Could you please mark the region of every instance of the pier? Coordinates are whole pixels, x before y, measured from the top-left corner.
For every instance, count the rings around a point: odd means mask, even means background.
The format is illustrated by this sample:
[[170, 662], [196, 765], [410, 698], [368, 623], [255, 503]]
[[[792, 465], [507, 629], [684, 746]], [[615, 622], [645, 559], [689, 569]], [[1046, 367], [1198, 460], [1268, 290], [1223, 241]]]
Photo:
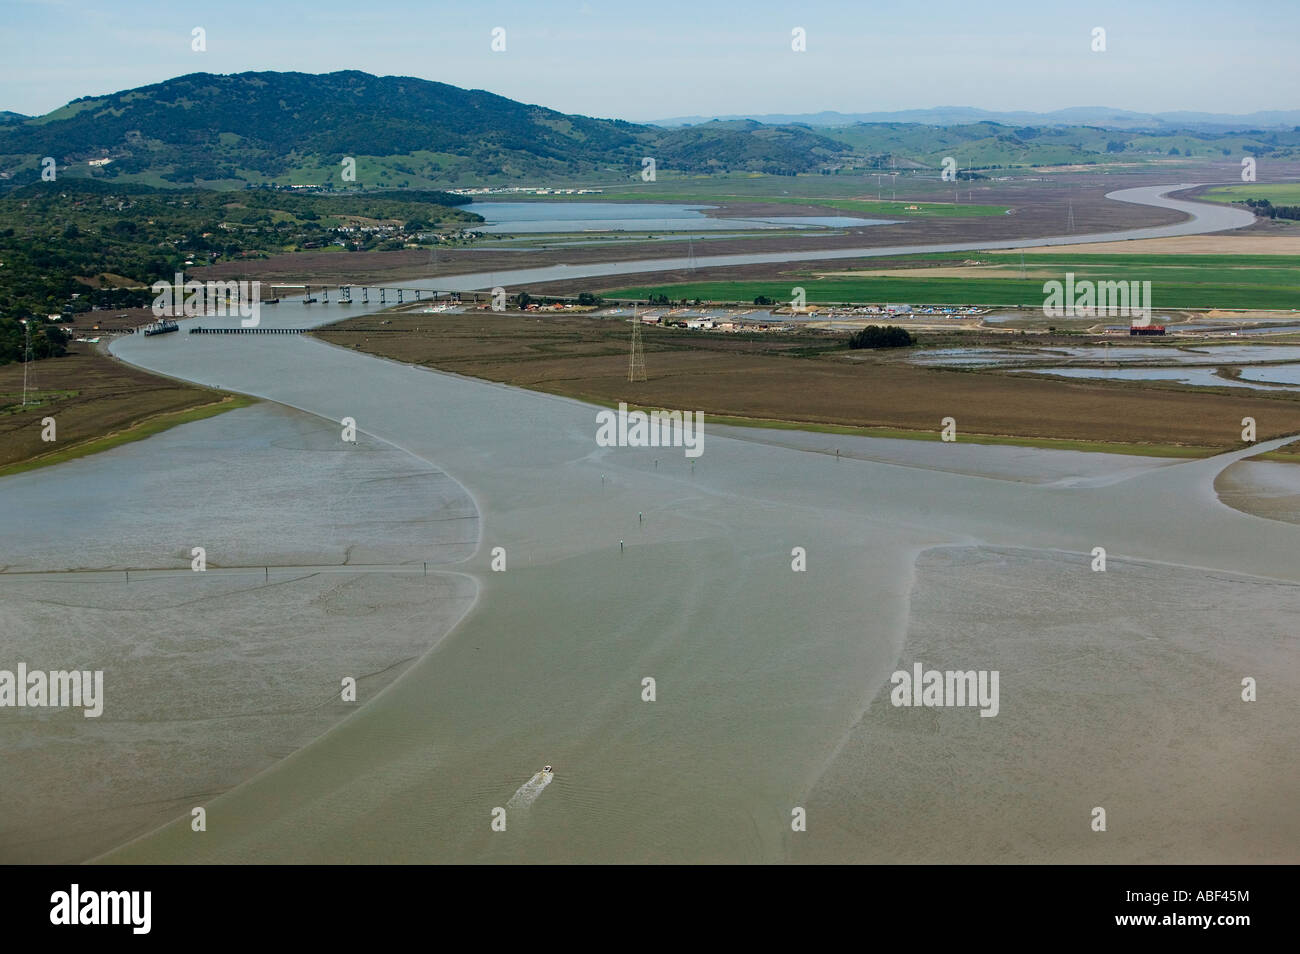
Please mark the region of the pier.
[[223, 327], [207, 328], [195, 326], [189, 329], [189, 334], [299, 334], [311, 329], [276, 327]]

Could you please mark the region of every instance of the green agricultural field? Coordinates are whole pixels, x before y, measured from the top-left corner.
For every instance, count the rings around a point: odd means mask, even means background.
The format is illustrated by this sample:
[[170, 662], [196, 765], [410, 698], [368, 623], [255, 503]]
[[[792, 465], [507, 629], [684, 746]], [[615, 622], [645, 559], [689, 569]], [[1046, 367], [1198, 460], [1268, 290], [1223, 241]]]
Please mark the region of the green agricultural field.
[[[1169, 268], [1220, 269], [1288, 268], [1294, 272], [1300, 271], [1300, 261], [1293, 255], [1244, 254], [1075, 254], [1067, 252], [1059, 254], [1024, 254], [1024, 260], [1027, 267], [1050, 265], [1077, 270], [1084, 267], [1109, 266], [1126, 266], [1151, 269]], [[997, 252], [966, 252], [944, 253], [944, 257], [957, 260], [977, 259], [982, 262], [1013, 264], [1018, 269], [1021, 261], [1021, 253], [1013, 251]]]
[[1243, 202], [1247, 199], [1266, 199], [1274, 205], [1300, 205], [1300, 183], [1272, 184], [1245, 183], [1238, 185], [1214, 187], [1201, 198], [1211, 201], [1224, 203]]
[[[1197, 288], [1211, 285], [1239, 286], [1245, 289], [1278, 289], [1292, 296], [1290, 303], [1259, 307], [1292, 307], [1300, 305], [1300, 264], [1294, 256], [1274, 255], [1230, 256], [1222, 255], [1180, 255], [1158, 256], [1106, 255], [1027, 255], [1024, 259], [1024, 269], [1046, 278], [1063, 276], [1070, 271], [1079, 279], [1122, 281], [1152, 281], [1153, 294], [1159, 295], [1163, 289], [1183, 286]], [[1022, 266], [1019, 254], [978, 255], [978, 261], [988, 263], [989, 269], [1006, 276], [1018, 275]]]
[[[1300, 270], [1289, 256], [1208, 256], [1028, 255], [1023, 258], [1026, 277], [1021, 278], [1021, 257], [1017, 254], [957, 253], [945, 256], [926, 256], [928, 261], [943, 260], [955, 266], [966, 261], [978, 261], [988, 277], [927, 277], [928, 268], [901, 268], [889, 276], [822, 276], [810, 271], [779, 281], [707, 282], [617, 288], [601, 292], [610, 297], [641, 297], [662, 293], [670, 298], [750, 303], [759, 295], [786, 302], [795, 285], [804, 287], [809, 303], [874, 302], [904, 302], [920, 304], [1042, 305], [1044, 281], [1064, 279], [1067, 272], [1073, 273], [1076, 281], [1151, 281], [1153, 308], [1300, 309]], [[853, 267], [862, 270], [906, 264], [908, 259], [892, 258]], [[844, 266], [831, 265], [829, 270], [849, 270]]]
[[[1296, 256], [1280, 254], [1109, 254], [1071, 253], [1022, 254], [1016, 251], [990, 251], [971, 250], [965, 251], [889, 256], [853, 264], [852, 269], [859, 270], [895, 266], [954, 265], [971, 262], [1020, 272], [1022, 259], [1026, 270], [1074, 271], [1077, 275], [1086, 271], [1098, 273], [1087, 277], [1100, 277], [1121, 271], [1154, 272], [1166, 269], [1190, 270], [1203, 275], [1217, 275], [1226, 279], [1234, 271], [1238, 280], [1257, 270], [1277, 270], [1287, 284], [1300, 283], [1300, 261]], [[848, 270], [849, 266], [831, 266], [818, 271]], [[1140, 278], [1145, 276], [1132, 274], [1123, 277]], [[1157, 276], [1146, 274], [1153, 282]]]

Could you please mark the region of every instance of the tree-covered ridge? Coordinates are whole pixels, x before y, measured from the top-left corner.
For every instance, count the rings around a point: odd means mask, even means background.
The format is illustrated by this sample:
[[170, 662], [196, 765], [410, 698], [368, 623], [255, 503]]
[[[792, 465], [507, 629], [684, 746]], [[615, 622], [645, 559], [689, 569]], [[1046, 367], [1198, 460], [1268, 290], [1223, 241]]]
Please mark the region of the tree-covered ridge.
[[[345, 71], [320, 75], [290, 72], [194, 73], [142, 88], [77, 100], [44, 116], [0, 122], [0, 189], [37, 180], [42, 157], [54, 157], [63, 175], [173, 187], [206, 186], [225, 189], [309, 184], [372, 188], [438, 188], [447, 186], [632, 180], [641, 173], [643, 157], [653, 157], [663, 173], [755, 172], [777, 174], [911, 168], [938, 169], [944, 157], [953, 156], [961, 170], [1166, 158], [1283, 157], [1300, 155], [1300, 129], [1233, 131], [1006, 125], [988, 121], [945, 126], [891, 122], [838, 126], [768, 125], [747, 119], [667, 128], [570, 115], [486, 92], [420, 79]], [[356, 180], [343, 181], [341, 163], [346, 156], [356, 159]]]
[[768, 126], [751, 121], [711, 123], [660, 131], [658, 144], [666, 166], [693, 172], [721, 172], [736, 169], [780, 175], [792, 175], [837, 162], [847, 151], [845, 145], [803, 126]]
[[372, 193], [329, 195], [263, 190], [220, 192], [209, 190], [161, 190], [135, 185], [70, 179], [30, 184], [0, 196], [0, 316], [18, 318], [83, 311], [95, 306], [117, 308], [146, 303], [151, 297], [139, 289], [184, 267], [187, 260], [198, 264], [324, 246], [341, 239], [335, 228], [356, 223], [393, 223], [391, 230], [347, 235], [349, 248], [400, 248], [410, 231], [440, 227], [471, 228], [483, 218], [455, 207], [468, 199], [439, 192]]
[[[161, 184], [300, 184], [300, 180], [341, 184], [338, 165], [344, 157], [358, 158], [358, 184], [375, 187], [377, 174], [360, 157], [378, 160], [369, 165], [422, 182], [467, 182], [529, 177], [579, 177], [591, 174], [630, 176], [641, 171], [641, 157], [654, 156], [662, 166], [695, 173], [721, 169], [779, 173], [810, 171], [845, 147], [802, 127], [771, 127], [753, 123], [711, 124], [711, 129], [666, 129], [567, 114], [488, 93], [409, 77], [377, 77], [354, 70], [321, 75], [269, 72], [220, 75], [197, 73], [128, 91], [77, 100], [47, 115], [0, 128], [0, 172], [7, 168], [16, 184], [36, 179], [40, 157], [53, 156], [61, 166], [103, 179], [151, 175]], [[111, 163], [88, 169], [91, 160], [112, 159]]]
[[[7, 142], [17, 151], [88, 150], [140, 138], [176, 146], [221, 145], [223, 134], [238, 136], [247, 150], [277, 156], [292, 154], [393, 155], [433, 148], [457, 152], [485, 142], [503, 149], [527, 149], [542, 155], [564, 155], [576, 151], [598, 152], [631, 144], [629, 124], [572, 117], [488, 93], [407, 77], [376, 77], [355, 70], [319, 75], [274, 71], [225, 75], [196, 73], [130, 91], [80, 99], [14, 132]], [[435, 128], [439, 139], [429, 138]]]
[[0, 154], [51, 155], [64, 161], [106, 153], [116, 158], [105, 174], [122, 174], [170, 165], [166, 177], [175, 182], [237, 178], [249, 170], [271, 177], [288, 173], [301, 157], [387, 156], [404, 155], [423, 150], [484, 157], [522, 153], [566, 164], [589, 164], [619, 152], [634, 152], [631, 124], [574, 117], [480, 91], [406, 77], [376, 77], [355, 70], [320, 75], [286, 72], [253, 72], [230, 75], [192, 74], [133, 90], [76, 100], [44, 117], [2, 130]]
[[825, 135], [852, 149], [857, 156], [881, 159], [904, 168], [913, 164], [936, 168], [945, 156], [954, 156], [960, 168], [986, 169], [1036, 165], [1158, 159], [1172, 155], [1205, 159], [1239, 158], [1248, 155], [1258, 158], [1282, 158], [1300, 156], [1300, 128], [1220, 132], [1203, 130], [1102, 128], [1097, 126], [1011, 126], [989, 121], [946, 126], [890, 122], [886, 123], [862, 123], [822, 129]]

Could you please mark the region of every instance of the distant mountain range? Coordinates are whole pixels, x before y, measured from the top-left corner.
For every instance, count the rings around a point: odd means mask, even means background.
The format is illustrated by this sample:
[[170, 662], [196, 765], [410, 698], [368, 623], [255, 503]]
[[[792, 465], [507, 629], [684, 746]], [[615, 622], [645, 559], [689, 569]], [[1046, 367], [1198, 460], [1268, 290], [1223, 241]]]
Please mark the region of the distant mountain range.
[[1262, 111], [1244, 115], [1237, 115], [1183, 111], [1156, 113], [1144, 113], [1106, 107], [1075, 107], [1048, 112], [1012, 111], [993, 111], [956, 106], [888, 112], [844, 113], [832, 111], [802, 114], [756, 114], [682, 117], [653, 121], [650, 125], [673, 127], [705, 123], [715, 120], [751, 120], [767, 124], [798, 124], [812, 126], [840, 126], [861, 123], [917, 123], [929, 125], [955, 125], [985, 122], [1016, 125], [1087, 125], [1113, 129], [1156, 129], [1165, 128], [1231, 131], [1278, 129], [1300, 126], [1300, 110]]
[[962, 169], [1020, 168], [1044, 164], [1140, 161], [1168, 157], [1300, 156], [1300, 130], [1281, 121], [1300, 123], [1300, 112], [1254, 114], [1251, 133], [1196, 123], [1215, 118], [1206, 114], [1166, 114], [1169, 120], [1116, 110], [1076, 109], [1049, 114], [999, 113], [957, 107], [889, 114], [845, 114], [729, 120], [668, 127], [566, 114], [485, 92], [419, 79], [345, 71], [332, 73], [252, 72], [229, 75], [195, 73], [129, 91], [78, 99], [40, 118], [0, 113], [0, 190], [39, 181], [43, 158], [52, 157], [61, 175], [163, 187], [241, 188], [268, 186], [321, 185], [331, 188], [436, 189], [469, 185], [639, 182], [645, 157], [653, 157], [660, 175], [736, 172], [780, 175], [908, 168], [935, 169], [950, 155]]

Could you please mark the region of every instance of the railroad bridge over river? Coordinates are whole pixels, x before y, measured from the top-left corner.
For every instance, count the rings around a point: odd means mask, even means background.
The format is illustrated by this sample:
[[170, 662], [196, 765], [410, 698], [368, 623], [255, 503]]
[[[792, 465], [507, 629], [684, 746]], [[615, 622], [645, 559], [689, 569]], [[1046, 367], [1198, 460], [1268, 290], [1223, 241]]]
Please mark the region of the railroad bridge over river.
[[[359, 304], [369, 305], [374, 304], [388, 305], [421, 302], [449, 304], [492, 304], [494, 296], [492, 289], [470, 291], [408, 286], [335, 283], [290, 282], [263, 283], [270, 294], [262, 300], [264, 304], [287, 300], [294, 300], [304, 304], [342, 305]], [[556, 295], [548, 293], [542, 296], [546, 301], [575, 303], [579, 300], [577, 295]], [[508, 289], [508, 298], [513, 300], [523, 288]]]
[[286, 298], [298, 299], [305, 304], [398, 304], [414, 301], [449, 302], [468, 302], [491, 301], [491, 291], [466, 292], [432, 288], [341, 283], [326, 284], [276, 282], [267, 284], [270, 294], [263, 303], [274, 302]]

